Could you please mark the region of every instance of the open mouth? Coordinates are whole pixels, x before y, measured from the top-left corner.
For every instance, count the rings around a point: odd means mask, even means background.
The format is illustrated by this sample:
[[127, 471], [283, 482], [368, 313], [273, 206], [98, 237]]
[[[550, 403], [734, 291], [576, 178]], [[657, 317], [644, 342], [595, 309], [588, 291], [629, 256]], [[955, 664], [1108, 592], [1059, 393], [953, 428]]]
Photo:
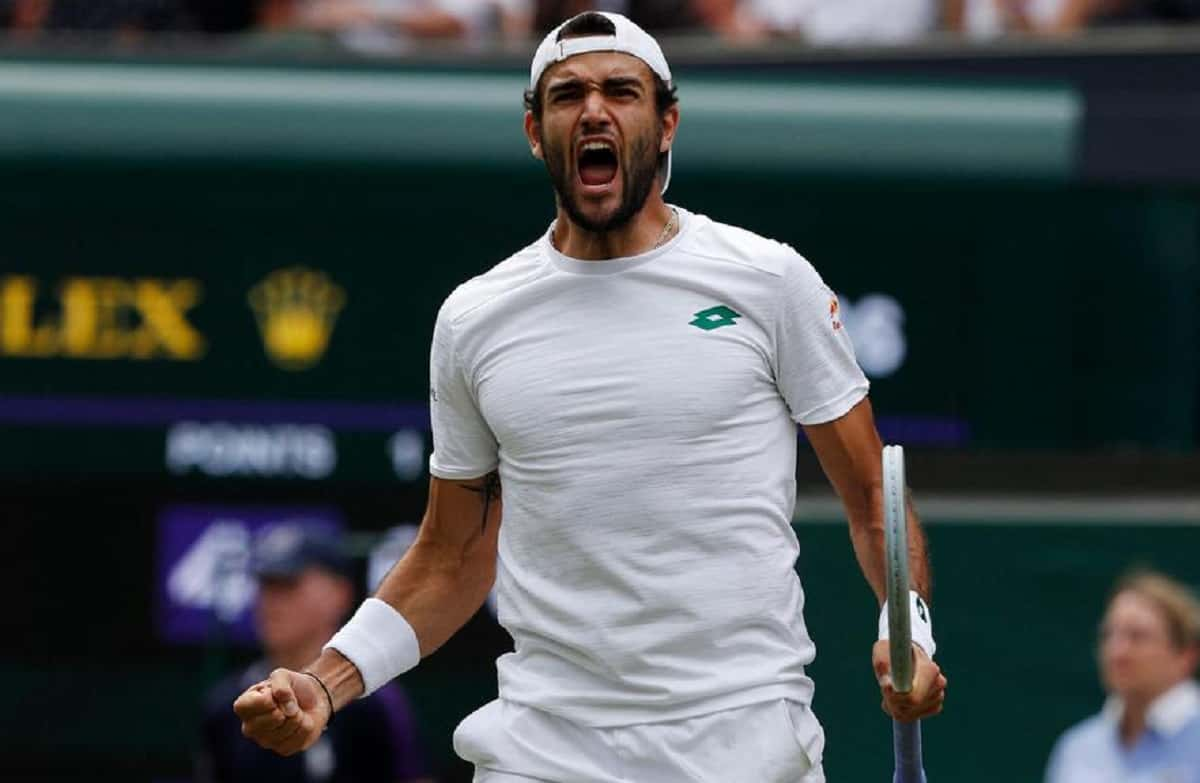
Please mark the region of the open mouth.
[[614, 149], [610, 144], [603, 142], [588, 142], [581, 147], [577, 161], [577, 168], [581, 182], [585, 185], [593, 187], [606, 185], [614, 181], [618, 168], [618, 160]]

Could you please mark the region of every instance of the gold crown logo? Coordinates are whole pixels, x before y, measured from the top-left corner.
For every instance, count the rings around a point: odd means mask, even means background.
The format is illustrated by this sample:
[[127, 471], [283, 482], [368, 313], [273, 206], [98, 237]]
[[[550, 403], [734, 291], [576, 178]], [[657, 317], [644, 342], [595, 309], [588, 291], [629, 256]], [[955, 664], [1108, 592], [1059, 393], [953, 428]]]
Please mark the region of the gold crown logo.
[[267, 356], [281, 368], [292, 371], [307, 369], [320, 361], [326, 350], [338, 315], [345, 303], [345, 292], [321, 272], [302, 267], [292, 267], [274, 271], [251, 290], [248, 298], [256, 319]]

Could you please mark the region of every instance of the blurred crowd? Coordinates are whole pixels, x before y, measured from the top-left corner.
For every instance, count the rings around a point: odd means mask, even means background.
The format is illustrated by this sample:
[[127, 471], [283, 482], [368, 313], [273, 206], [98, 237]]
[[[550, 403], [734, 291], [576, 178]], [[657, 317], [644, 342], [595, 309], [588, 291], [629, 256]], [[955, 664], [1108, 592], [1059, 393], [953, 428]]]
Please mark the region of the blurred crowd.
[[406, 43], [431, 40], [475, 42], [528, 38], [548, 31], [567, 16], [586, 10], [622, 11], [649, 30], [660, 33], [709, 35], [740, 42], [786, 37], [826, 45], [906, 43], [936, 31], [983, 39], [1006, 34], [1065, 35], [1100, 25], [1200, 21], [1200, 0], [0, 0], [0, 27], [16, 38], [58, 33], [86, 33], [134, 38], [157, 32], [302, 34], [333, 37], [355, 48], [402, 49]]

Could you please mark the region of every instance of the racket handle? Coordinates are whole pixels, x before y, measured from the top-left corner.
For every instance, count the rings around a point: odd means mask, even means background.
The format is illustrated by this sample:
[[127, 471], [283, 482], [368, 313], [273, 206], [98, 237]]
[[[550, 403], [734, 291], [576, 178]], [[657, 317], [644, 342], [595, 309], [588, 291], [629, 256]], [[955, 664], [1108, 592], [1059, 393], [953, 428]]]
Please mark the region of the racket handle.
[[893, 720], [893, 737], [895, 764], [894, 783], [927, 783], [923, 766], [920, 721], [905, 723]]

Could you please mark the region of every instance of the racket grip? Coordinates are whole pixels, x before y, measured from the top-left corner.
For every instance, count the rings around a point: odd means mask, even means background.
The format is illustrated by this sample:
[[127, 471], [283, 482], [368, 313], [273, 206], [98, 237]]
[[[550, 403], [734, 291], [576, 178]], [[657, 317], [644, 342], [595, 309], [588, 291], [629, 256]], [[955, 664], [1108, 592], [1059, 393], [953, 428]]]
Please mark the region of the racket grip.
[[894, 783], [927, 783], [923, 766], [920, 721], [905, 723], [893, 720], [893, 739], [895, 763]]

